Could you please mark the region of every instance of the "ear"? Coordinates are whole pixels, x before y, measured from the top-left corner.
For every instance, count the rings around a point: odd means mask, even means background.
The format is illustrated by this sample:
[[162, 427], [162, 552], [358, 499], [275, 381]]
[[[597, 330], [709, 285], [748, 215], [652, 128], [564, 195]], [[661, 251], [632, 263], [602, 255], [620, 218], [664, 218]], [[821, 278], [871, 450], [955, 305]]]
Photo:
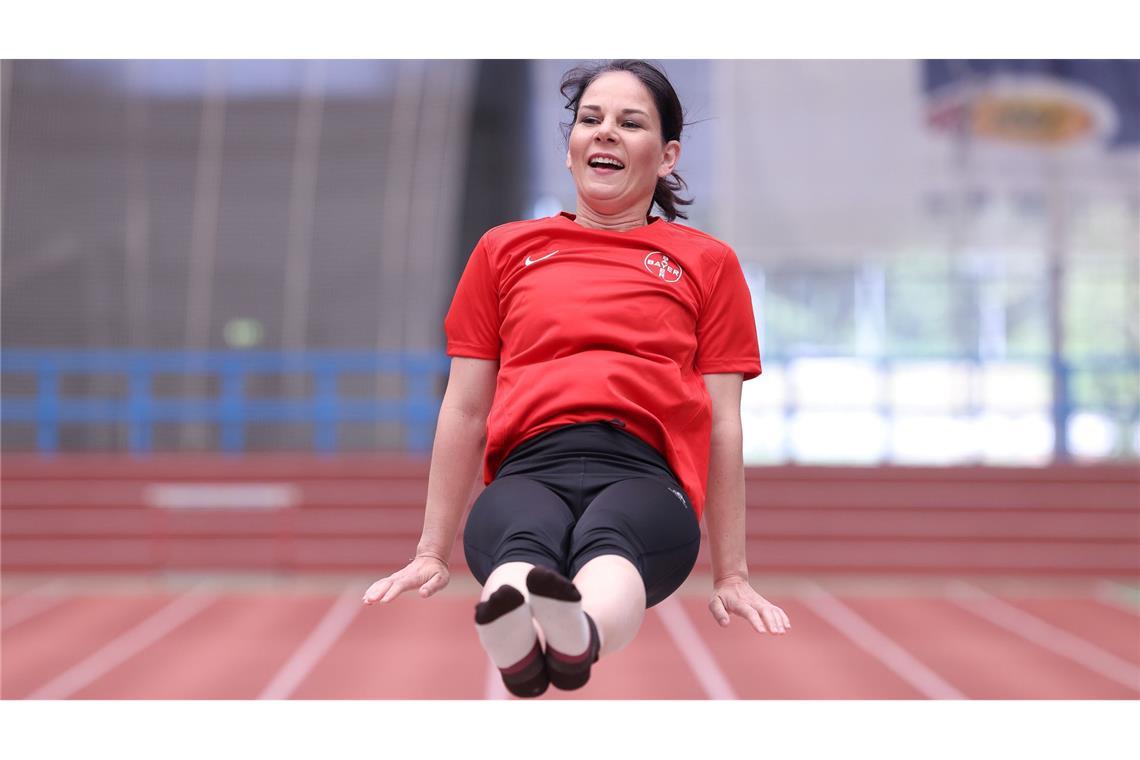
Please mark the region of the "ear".
[[571, 158], [569, 149], [567, 149], [566, 155], [565, 166], [568, 170], [572, 168]]
[[681, 145], [679, 141], [673, 140], [665, 143], [663, 158], [657, 173], [660, 178], [667, 177], [675, 168], [681, 153]]

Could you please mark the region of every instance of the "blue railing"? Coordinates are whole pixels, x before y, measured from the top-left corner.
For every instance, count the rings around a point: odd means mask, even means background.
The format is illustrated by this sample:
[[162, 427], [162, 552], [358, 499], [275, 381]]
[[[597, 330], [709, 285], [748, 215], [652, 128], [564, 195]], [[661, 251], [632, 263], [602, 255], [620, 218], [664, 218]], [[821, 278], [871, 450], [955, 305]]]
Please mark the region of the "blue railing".
[[[246, 450], [247, 425], [254, 423], [299, 423], [312, 425], [312, 449], [325, 454], [339, 451], [338, 425], [342, 423], [398, 423], [404, 427], [406, 450], [429, 453], [440, 406], [436, 382], [447, 374], [451, 359], [441, 352], [314, 351], [294, 354], [262, 351], [194, 352], [170, 351], [6, 349], [0, 352], [0, 370], [4, 375], [4, 396], [0, 401], [0, 419], [5, 423], [32, 424], [36, 429], [36, 449], [47, 454], [60, 450], [60, 425], [67, 423], [125, 425], [131, 452], [145, 453], [153, 450], [155, 423], [210, 423], [218, 425], [220, 450], [235, 454]], [[1063, 432], [1074, 407], [1068, 380], [1075, 372], [1122, 373], [1136, 378], [1140, 365], [1134, 357], [1083, 357], [1070, 363], [1051, 364], [1045, 356], [1014, 357], [1049, 368], [1053, 376], [1061, 378], [1052, 411], [1056, 430]], [[403, 377], [404, 397], [391, 399], [342, 396], [339, 380], [346, 375], [373, 375], [382, 373]], [[126, 380], [127, 393], [120, 398], [72, 398], [62, 394], [64, 376], [117, 375]], [[312, 378], [313, 393], [308, 397], [266, 398], [247, 393], [252, 375], [305, 376]], [[189, 376], [214, 376], [219, 390], [216, 397], [168, 397], [154, 394], [155, 378], [160, 375], [181, 377], [187, 383]], [[898, 362], [941, 360], [983, 362], [977, 357], [947, 356], [895, 357], [874, 358], [883, 374]], [[1103, 404], [1105, 411], [1137, 421], [1140, 409], [1134, 397], [1119, 405]], [[21, 374], [35, 376], [35, 391], [25, 396], [12, 395], [10, 381]], [[808, 357], [771, 354], [765, 354], [765, 366], [770, 368]], [[789, 389], [783, 404], [786, 417], [803, 406]], [[904, 408], [884, 400], [878, 407], [885, 419]], [[1060, 435], [1059, 457], [1065, 456], [1065, 437]], [[1084, 402], [1078, 406], [1085, 411], [1096, 407]], [[831, 412], [844, 407], [827, 405]]]
[[[451, 359], [442, 353], [318, 351], [292, 354], [269, 352], [209, 352], [98, 350], [94, 351], [21, 349], [0, 351], [0, 370], [4, 375], [31, 374], [37, 377], [35, 396], [0, 398], [0, 417], [4, 422], [35, 424], [38, 451], [49, 453], [58, 451], [60, 423], [126, 423], [130, 450], [141, 454], [153, 450], [153, 424], [167, 422], [219, 424], [220, 448], [233, 454], [245, 451], [245, 428], [248, 423], [310, 423], [313, 427], [313, 449], [326, 454], [338, 451], [338, 422], [398, 422], [406, 426], [408, 450], [428, 453], [440, 405], [434, 380], [447, 374]], [[351, 373], [396, 373], [404, 377], [405, 395], [397, 399], [369, 399], [342, 397], [338, 390], [340, 376]], [[128, 379], [128, 392], [125, 398], [68, 398], [61, 395], [61, 377], [65, 374], [117, 374]], [[311, 375], [315, 392], [308, 398], [257, 398], [245, 397], [250, 374]], [[152, 389], [157, 374], [214, 375], [219, 379], [220, 393], [216, 398], [156, 398]]]

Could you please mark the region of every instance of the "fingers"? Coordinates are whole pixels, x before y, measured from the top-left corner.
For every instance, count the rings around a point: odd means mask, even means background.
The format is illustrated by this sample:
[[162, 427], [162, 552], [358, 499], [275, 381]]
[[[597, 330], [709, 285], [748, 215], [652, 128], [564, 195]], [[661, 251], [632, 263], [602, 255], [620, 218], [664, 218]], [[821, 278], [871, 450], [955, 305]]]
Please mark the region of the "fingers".
[[714, 595], [709, 604], [710, 611], [716, 621], [723, 627], [729, 625], [730, 621], [730, 617], [719, 595]]
[[747, 619], [754, 629], [759, 633], [763, 633], [767, 632], [763, 621], [759, 612], [753, 607], [745, 605], [741, 605], [741, 612], [739, 614]]
[[441, 569], [435, 570], [426, 563], [414, 561], [408, 566], [397, 572], [372, 584], [365, 593], [362, 602], [371, 605], [377, 602], [384, 604], [396, 598], [401, 594], [419, 586], [420, 597], [427, 598], [446, 586], [449, 580], [449, 574], [445, 566]]
[[397, 573], [374, 583], [365, 594], [362, 601], [366, 604], [385, 603], [395, 598], [405, 591], [412, 585], [404, 575]]
[[391, 585], [379, 600], [382, 603], [386, 603], [397, 597], [404, 592], [410, 589], [414, 582], [406, 576], [398, 576], [394, 577]]
[[429, 597], [447, 585], [448, 580], [442, 572], [438, 572], [419, 588], [421, 597], [425, 598]]
[[[777, 635], [783, 635], [791, 627], [789, 618], [781, 608], [767, 603], [761, 604], [730, 597], [726, 606], [718, 593], [713, 599], [709, 606], [714, 616], [722, 626], [727, 625], [727, 612], [737, 615], [747, 620], [757, 633], [771, 633]], [[726, 617], [722, 618], [718, 615], [718, 609]]]
[[372, 584], [365, 593], [362, 601], [366, 604], [372, 605], [386, 593], [392, 582], [392, 577], [387, 577]]
[[769, 606], [762, 609], [760, 614], [768, 630], [775, 634], [784, 634], [784, 626], [783, 619], [778, 608]]

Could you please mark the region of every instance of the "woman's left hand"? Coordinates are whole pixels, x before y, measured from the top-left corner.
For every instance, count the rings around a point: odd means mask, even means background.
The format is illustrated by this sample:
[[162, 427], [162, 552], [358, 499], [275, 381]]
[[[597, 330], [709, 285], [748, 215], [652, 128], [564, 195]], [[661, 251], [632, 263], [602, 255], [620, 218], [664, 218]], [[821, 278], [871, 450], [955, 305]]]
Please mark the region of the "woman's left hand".
[[746, 618], [758, 633], [770, 632], [776, 634], [782, 634], [791, 627], [788, 617], [782, 609], [772, 604], [754, 590], [747, 581], [737, 578], [728, 578], [716, 583], [709, 608], [713, 616], [722, 627], [730, 624], [730, 613]]

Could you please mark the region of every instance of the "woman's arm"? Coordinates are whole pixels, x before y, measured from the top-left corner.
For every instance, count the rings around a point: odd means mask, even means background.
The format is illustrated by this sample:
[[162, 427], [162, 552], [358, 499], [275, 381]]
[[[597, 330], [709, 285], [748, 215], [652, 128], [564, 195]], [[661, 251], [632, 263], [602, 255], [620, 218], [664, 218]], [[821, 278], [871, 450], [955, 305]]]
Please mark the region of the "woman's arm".
[[364, 603], [386, 602], [419, 585], [421, 596], [427, 597], [446, 586], [449, 579], [447, 561], [459, 529], [459, 524], [481, 469], [485, 445], [486, 422], [494, 396], [498, 367], [498, 361], [461, 357], [455, 357], [452, 361], [448, 383], [439, 414], [430, 465], [424, 523], [415, 558], [405, 568], [373, 584], [364, 595]]
[[495, 390], [499, 362], [455, 356], [440, 411], [430, 464], [424, 526], [416, 554], [434, 553], [445, 559], [449, 556], [458, 531], [460, 519], [470, 497], [477, 477], [482, 472], [482, 460], [486, 443], [486, 423]]
[[737, 373], [703, 375], [712, 403], [712, 426], [708, 485], [704, 512], [712, 562], [714, 593], [709, 605], [710, 611], [721, 625], [729, 625], [729, 613], [746, 617], [758, 632], [783, 633], [790, 625], [787, 615], [755, 592], [749, 584], [745, 540], [745, 490], [742, 425], [740, 415], [740, 404], [743, 376]]
[[714, 584], [727, 578], [737, 578], [747, 582], [748, 574], [745, 547], [745, 484], [744, 479], [742, 427], [739, 411], [742, 380], [741, 374], [717, 374], [703, 376], [712, 401], [713, 411], [708, 484], [705, 510], [706, 524], [710, 547]]

